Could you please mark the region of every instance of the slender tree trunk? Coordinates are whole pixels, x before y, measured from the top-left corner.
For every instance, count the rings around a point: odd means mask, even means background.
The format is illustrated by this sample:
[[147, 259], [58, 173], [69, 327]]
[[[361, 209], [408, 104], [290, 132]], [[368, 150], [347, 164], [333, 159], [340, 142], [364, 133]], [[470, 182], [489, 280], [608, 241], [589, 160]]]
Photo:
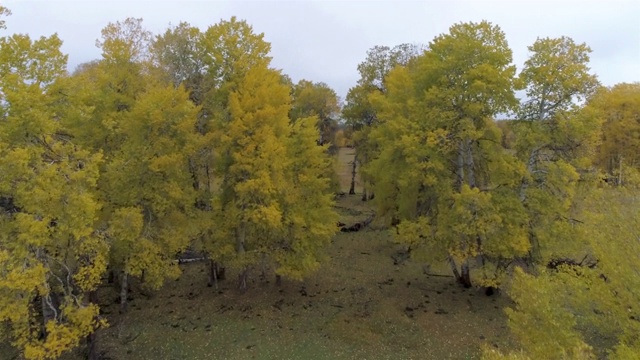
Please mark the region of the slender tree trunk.
[[[360, 180], [362, 184], [363, 190], [362, 201], [366, 201], [370, 198], [367, 195], [367, 187], [368, 183], [367, 181], [367, 177], [361, 172], [360, 176]], [[368, 162], [367, 161], [367, 157], [365, 155], [364, 157], [364, 163]]]
[[473, 154], [473, 147], [472, 149], [473, 141], [471, 140], [466, 140], [466, 165], [468, 181], [467, 183], [471, 189], [477, 187], [475, 176], [475, 166]]
[[195, 191], [199, 190], [199, 184], [196, 164], [195, 164], [193, 159], [191, 158], [190, 157], [188, 161], [189, 165], [189, 170], [191, 174], [192, 181], [192, 185]]
[[456, 280], [456, 281], [460, 282], [461, 277], [454, 259], [450, 256], [448, 257], [448, 261], [452, 270], [453, 273]]
[[246, 291], [247, 287], [248, 269], [249, 268], [245, 267], [238, 276], [238, 287], [242, 292]]
[[42, 314], [42, 318], [41, 335], [44, 340], [47, 336], [46, 325], [49, 321], [56, 319], [56, 311], [54, 301], [52, 298], [53, 294], [51, 293], [47, 295], [43, 295], [40, 297]]
[[[536, 160], [539, 149], [534, 149], [531, 153], [528, 160], [527, 165], [527, 171], [530, 175], [531, 174], [533, 173]], [[522, 182], [520, 188], [520, 201], [523, 202], [526, 200], [526, 192], [528, 188], [529, 184], [529, 183], [526, 177], [522, 179]]]
[[208, 275], [209, 273], [208, 282], [208, 287], [210, 287], [214, 286], [217, 291], [218, 287], [218, 271], [216, 262], [212, 259], [209, 259], [208, 266]]
[[621, 155], [619, 158], [619, 173], [618, 182], [618, 186], [622, 186], [623, 182], [623, 158]]
[[349, 195], [355, 195], [355, 182], [357, 171], [356, 173], [357, 163], [357, 153], [356, 151], [352, 164], [352, 174], [350, 187], [349, 191]]
[[[236, 250], [237, 254], [243, 254], [245, 251], [245, 239], [246, 233], [245, 224], [241, 223], [237, 231], [236, 238]], [[238, 277], [238, 286], [240, 290], [244, 292], [247, 287], [247, 278], [248, 268], [245, 266], [241, 272]]]
[[[86, 338], [87, 345], [86, 354], [86, 360], [98, 360], [99, 358], [97, 348], [97, 331], [92, 331]], [[94, 290], [89, 292], [88, 299], [89, 303], [98, 304], [97, 292]]]
[[457, 156], [456, 169], [457, 185], [458, 191], [461, 191], [462, 187], [462, 186], [465, 182], [464, 165], [464, 144], [461, 140], [458, 145], [458, 152]]
[[127, 311], [128, 307], [127, 296], [128, 298], [128, 274], [124, 271], [122, 271], [121, 276], [120, 302], [120, 311], [121, 313], [125, 313]]
[[460, 281], [459, 281], [465, 288], [469, 288], [472, 286], [470, 278], [470, 272], [468, 259], [465, 259], [461, 265], [461, 274]]

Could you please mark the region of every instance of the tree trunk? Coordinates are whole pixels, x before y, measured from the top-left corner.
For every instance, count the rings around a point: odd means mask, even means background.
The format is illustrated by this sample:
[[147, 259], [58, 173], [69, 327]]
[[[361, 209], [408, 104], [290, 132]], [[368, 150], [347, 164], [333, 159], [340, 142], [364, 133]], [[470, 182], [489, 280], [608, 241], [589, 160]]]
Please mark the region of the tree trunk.
[[349, 191], [349, 195], [355, 195], [355, 182], [357, 171], [356, 173], [357, 163], [357, 152], [356, 155], [354, 157], [352, 164], [352, 174], [350, 187]]
[[127, 296], [128, 298], [128, 274], [124, 271], [122, 271], [121, 276], [120, 302], [120, 311], [121, 313], [125, 313], [127, 311], [128, 307]]
[[461, 276], [459, 282], [466, 288], [470, 288], [472, 285], [470, 278], [470, 273], [469, 264], [467, 259], [465, 259], [462, 264], [461, 267]]
[[458, 145], [458, 150], [456, 166], [456, 184], [459, 192], [460, 190], [461, 192], [462, 186], [465, 182], [464, 167], [464, 144], [461, 140]]
[[[537, 149], [532, 150], [527, 163], [527, 171], [530, 175], [534, 170], [534, 168], [536, 161], [537, 156], [539, 149], [540, 148], [535, 148]], [[528, 188], [529, 184], [527, 177], [524, 177], [521, 184], [520, 189], [520, 201], [523, 202], [526, 200], [526, 192]]]
[[282, 283], [282, 279], [281, 275], [277, 274], [275, 276], [275, 282], [276, 286], [281, 286]]
[[[367, 195], [367, 184], [368, 186], [367, 177], [366, 178], [365, 174], [361, 173], [360, 176], [360, 180], [362, 184], [363, 190], [362, 201], [366, 201], [370, 198]], [[364, 160], [365, 165], [367, 161], [367, 157], [365, 155]]]
[[246, 291], [247, 287], [248, 270], [249, 269], [245, 267], [238, 276], [238, 287], [242, 292]]
[[619, 169], [618, 184], [616, 185], [621, 186], [622, 186], [623, 182], [623, 158], [621, 155], [619, 158]]
[[[245, 251], [245, 240], [246, 232], [244, 223], [241, 223], [237, 229], [236, 238], [236, 250], [237, 254], [243, 254]], [[247, 276], [248, 268], [245, 266], [241, 272], [238, 277], [238, 286], [240, 290], [244, 292], [247, 287]]]
[[212, 259], [209, 259], [209, 266], [208, 272], [209, 274], [208, 287], [212, 287], [213, 285], [217, 290], [218, 288], [218, 273], [217, 266], [216, 262]]
[[[98, 332], [94, 331], [86, 337], [87, 346], [86, 351], [86, 360], [98, 360], [99, 358], [97, 348], [97, 333]], [[89, 303], [98, 304], [97, 292], [94, 290], [89, 292], [88, 297]]]
[[188, 162], [189, 166], [189, 170], [191, 174], [192, 182], [193, 189], [197, 191], [199, 190], [199, 184], [197, 172], [197, 167], [192, 158], [189, 158]]
[[453, 273], [456, 280], [456, 281], [460, 282], [461, 277], [454, 259], [450, 256], [448, 257], [448, 261], [452, 270]]
[[47, 322], [56, 319], [57, 312], [54, 299], [50, 289], [50, 293], [47, 295], [43, 295], [40, 297], [42, 314], [43, 319], [42, 317], [41, 335], [44, 340], [47, 335], [46, 326]]
[[467, 140], [465, 146], [466, 144], [466, 165], [468, 181], [467, 183], [471, 189], [476, 187], [475, 171], [474, 166], [475, 168], [472, 145], [473, 145], [473, 140]]
[[97, 336], [95, 331], [91, 333], [86, 337], [87, 346], [86, 353], [86, 359], [89, 360], [98, 360], [99, 358], [97, 350], [97, 346], [96, 344], [97, 340], [96, 338]]

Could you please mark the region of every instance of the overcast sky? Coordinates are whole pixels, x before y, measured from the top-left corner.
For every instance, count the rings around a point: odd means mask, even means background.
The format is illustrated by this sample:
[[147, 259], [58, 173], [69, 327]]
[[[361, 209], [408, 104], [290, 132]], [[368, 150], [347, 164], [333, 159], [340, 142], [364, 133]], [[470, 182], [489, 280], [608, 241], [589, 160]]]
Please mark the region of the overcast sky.
[[19, 32], [37, 36], [58, 33], [64, 42], [63, 51], [69, 55], [69, 66], [72, 71], [77, 64], [101, 57], [95, 42], [105, 24], [131, 17], [142, 17], [147, 28], [156, 34], [164, 31], [168, 25], [186, 21], [204, 31], [208, 26], [234, 15], [252, 25], [255, 32], [265, 34], [265, 39], [272, 44], [273, 67], [282, 69], [296, 81], [303, 79], [326, 82], [343, 98], [358, 79], [357, 64], [365, 59], [367, 49], [377, 45], [392, 46], [403, 43], [426, 44], [439, 34], [447, 32], [452, 23], [487, 20], [503, 28], [514, 54], [514, 62], [519, 69], [528, 55], [527, 47], [539, 37], [569, 36], [577, 42], [585, 42], [592, 48], [591, 67], [604, 85], [640, 81], [640, 0], [595, 0], [480, 1], [186, 1], [170, 0], [138, 1], [54, 1], [9, 0], [0, 2], [14, 13], [7, 20], [8, 29], [0, 34]]

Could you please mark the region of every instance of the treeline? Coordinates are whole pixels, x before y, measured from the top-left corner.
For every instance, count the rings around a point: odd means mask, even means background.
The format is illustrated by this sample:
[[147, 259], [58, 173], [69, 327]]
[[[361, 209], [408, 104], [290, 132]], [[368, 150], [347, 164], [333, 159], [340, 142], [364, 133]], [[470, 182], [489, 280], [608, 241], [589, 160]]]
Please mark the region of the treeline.
[[[453, 25], [448, 33], [439, 35], [424, 47], [404, 44], [393, 48], [379, 46], [371, 49], [358, 68], [362, 78], [348, 93], [343, 115], [354, 130], [353, 138], [366, 189], [362, 200], [375, 198], [378, 220], [395, 226], [394, 237], [415, 258], [425, 262], [448, 263], [456, 280], [465, 287], [484, 286], [490, 294], [502, 287], [514, 300], [517, 306], [508, 312], [510, 324], [524, 351], [506, 356], [487, 349], [487, 358], [567, 358], [584, 359], [608, 354], [613, 358], [634, 358], [640, 355], [640, 332], [638, 238], [640, 231], [637, 190], [640, 178], [640, 84], [621, 84], [604, 89], [589, 68], [590, 48], [567, 37], [539, 39], [529, 47], [530, 56], [519, 73], [512, 63], [512, 53], [500, 28], [486, 21]], [[521, 101], [515, 97], [518, 89], [527, 95]]]
[[[121, 310], [126, 312], [129, 282], [134, 278], [153, 290], [181, 274], [175, 258], [186, 251], [206, 257], [210, 285], [214, 287], [225, 266], [238, 270], [238, 286], [244, 290], [249, 270], [257, 266], [274, 269], [275, 275], [299, 280], [320, 267], [323, 251], [338, 228], [332, 201], [337, 181], [330, 153], [348, 137], [357, 154], [354, 163], [364, 184], [363, 200], [374, 199], [378, 221], [393, 226], [395, 238], [418, 261], [447, 262], [460, 285], [504, 289], [516, 304], [508, 313], [511, 327], [522, 349], [506, 355], [485, 348], [486, 358], [588, 358], [598, 356], [632, 358], [640, 349], [639, 299], [640, 207], [636, 191], [640, 181], [640, 84], [625, 84], [602, 88], [588, 67], [590, 48], [567, 37], [538, 39], [529, 49], [531, 56], [519, 74], [512, 62], [512, 53], [500, 28], [487, 22], [457, 24], [425, 46], [374, 47], [358, 69], [362, 77], [349, 92], [342, 112], [336, 93], [325, 84], [303, 80], [297, 83], [270, 65], [270, 45], [245, 22], [232, 18], [201, 30], [184, 22], [157, 36], [146, 31], [138, 18], [107, 25], [98, 43], [103, 57], [68, 74], [57, 35], [35, 40], [20, 34], [0, 38], [0, 318], [3, 334], [29, 359], [55, 358], [84, 342], [88, 345], [88, 358], [95, 358], [95, 331], [106, 324], [96, 302], [96, 289], [111, 274], [119, 281]], [[348, 131], [338, 132], [340, 115], [347, 121]], [[517, 89], [526, 92], [525, 100], [515, 98]]]
[[72, 74], [67, 74], [67, 56], [60, 52], [61, 40], [55, 35], [34, 40], [21, 33], [0, 38], [0, 316], [2, 331], [28, 359], [55, 358], [87, 340], [90, 358], [96, 357], [94, 331], [106, 325], [96, 302], [96, 289], [109, 275], [120, 284], [121, 310], [126, 312], [129, 284], [133, 277], [150, 289], [159, 289], [165, 281], [180, 276], [176, 258], [185, 251], [207, 258], [211, 286], [215, 286], [224, 266], [239, 270], [238, 287], [246, 289], [247, 273], [254, 266], [273, 269], [276, 275], [298, 280], [319, 267], [324, 248], [337, 230], [333, 201], [336, 183], [333, 158], [328, 155], [337, 129], [339, 98], [326, 84], [303, 80], [294, 85], [284, 73], [270, 67], [270, 45], [245, 22], [232, 18], [202, 30], [183, 23], [155, 36], [143, 28], [142, 19], [128, 19], [105, 26], [97, 44], [102, 51], [102, 59], [82, 65]]

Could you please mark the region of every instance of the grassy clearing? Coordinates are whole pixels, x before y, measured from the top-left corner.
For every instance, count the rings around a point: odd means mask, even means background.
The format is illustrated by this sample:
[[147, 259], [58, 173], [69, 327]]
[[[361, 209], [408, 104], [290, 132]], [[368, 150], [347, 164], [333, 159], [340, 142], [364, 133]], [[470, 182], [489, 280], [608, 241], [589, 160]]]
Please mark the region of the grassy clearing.
[[[112, 327], [100, 332], [100, 347], [110, 359], [213, 359], [393, 359], [444, 358], [459, 359], [476, 358], [480, 344], [485, 341], [501, 347], [505, 344], [504, 298], [483, 296], [480, 291], [460, 289], [449, 277], [425, 277], [419, 264], [411, 263], [395, 266], [389, 255], [395, 251], [386, 234], [377, 230], [337, 235], [329, 252], [329, 261], [320, 271], [303, 282], [285, 282], [278, 288], [270, 280], [262, 280], [254, 273], [248, 291], [243, 295], [236, 290], [234, 281], [225, 281], [219, 290], [206, 287], [206, 277], [203, 264], [190, 264], [183, 267], [183, 276], [149, 299], [139, 295], [131, 302], [131, 309], [126, 316], [118, 315], [116, 304], [104, 305]], [[116, 290], [106, 289], [102, 293], [104, 302], [113, 302], [117, 296]]]
[[[459, 288], [449, 277], [428, 277], [423, 274], [421, 264], [408, 262], [395, 266], [390, 256], [396, 251], [387, 231], [367, 230], [355, 233], [338, 233], [328, 251], [328, 260], [321, 270], [303, 282], [285, 282], [278, 288], [271, 279], [260, 279], [258, 270], [253, 272], [248, 292], [242, 294], [235, 289], [235, 281], [223, 281], [219, 290], [206, 287], [206, 276], [203, 264], [183, 265], [184, 275], [150, 298], [138, 295], [131, 303], [131, 311], [125, 316], [119, 315], [114, 301], [117, 297], [115, 290], [107, 288], [102, 291], [103, 305], [112, 326], [100, 332], [100, 347], [110, 359], [213, 359], [407, 359], [441, 358], [461, 359], [476, 358], [480, 344], [486, 342], [501, 347], [505, 345], [507, 337], [503, 308], [507, 299], [498, 297], [486, 297], [479, 290]], [[355, 195], [341, 198], [336, 205], [343, 222], [349, 224], [367, 218], [373, 211]], [[353, 149], [342, 149], [337, 163], [343, 190], [348, 191], [351, 173], [349, 162], [353, 159]], [[234, 279], [235, 275], [232, 271], [227, 278]]]
[[[450, 277], [430, 277], [423, 274], [421, 263], [408, 262], [394, 266], [391, 256], [396, 250], [387, 231], [368, 229], [354, 233], [337, 233], [327, 254], [327, 261], [320, 270], [303, 282], [284, 281], [278, 288], [270, 276], [263, 280], [258, 270], [252, 272], [248, 289], [243, 295], [235, 287], [235, 272], [228, 270], [228, 280], [221, 282], [219, 290], [208, 288], [204, 263], [182, 264], [184, 273], [181, 278], [166, 285], [161, 291], [147, 297], [136, 291], [127, 315], [119, 315], [116, 289], [106, 287], [100, 290], [101, 304], [111, 326], [99, 332], [99, 347], [105, 358], [116, 359], [470, 359], [478, 358], [480, 344], [487, 343], [499, 347], [509, 346], [505, 318], [502, 309], [508, 302], [507, 297], [486, 297], [480, 290], [459, 288]], [[337, 208], [344, 224], [359, 221], [373, 214], [370, 206], [356, 195], [339, 198]], [[338, 165], [348, 169], [352, 156], [352, 149], [342, 149]], [[342, 183], [348, 189], [350, 178], [350, 167], [347, 180], [342, 172]], [[69, 359], [79, 357], [72, 354]]]

